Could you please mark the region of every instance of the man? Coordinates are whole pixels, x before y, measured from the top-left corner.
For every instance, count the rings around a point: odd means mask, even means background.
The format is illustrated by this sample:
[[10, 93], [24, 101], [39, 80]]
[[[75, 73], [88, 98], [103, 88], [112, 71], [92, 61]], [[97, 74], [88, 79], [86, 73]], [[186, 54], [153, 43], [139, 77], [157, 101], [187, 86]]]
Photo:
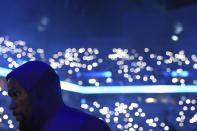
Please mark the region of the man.
[[62, 99], [61, 93], [60, 82], [59, 78], [55, 71], [47, 64], [40, 61], [32, 61], [26, 63], [9, 73], [6, 78], [8, 82], [8, 93], [11, 98], [10, 109], [13, 110], [13, 114], [19, 122], [19, 130], [22, 131], [110, 131], [107, 125], [102, 121], [94, 117], [77, 110], [69, 107], [65, 105]]

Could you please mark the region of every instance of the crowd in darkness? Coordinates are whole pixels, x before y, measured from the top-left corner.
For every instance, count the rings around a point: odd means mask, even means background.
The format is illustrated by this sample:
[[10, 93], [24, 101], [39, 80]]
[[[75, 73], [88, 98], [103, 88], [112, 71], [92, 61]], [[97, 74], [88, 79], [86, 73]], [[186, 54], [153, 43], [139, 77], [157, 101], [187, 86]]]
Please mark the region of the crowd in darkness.
[[[197, 67], [197, 55], [194, 53], [185, 51], [181, 49], [172, 51], [172, 50], [157, 51], [150, 48], [146, 48], [142, 51], [138, 51], [134, 49], [129, 49], [113, 48], [107, 52], [102, 52], [102, 50], [95, 48], [69, 48], [50, 55], [43, 49], [35, 49], [28, 47], [24, 41], [17, 41], [13, 42], [3, 37], [0, 37], [0, 58], [2, 62], [0, 66], [7, 68], [13, 69], [28, 61], [37, 60], [43, 61], [51, 65], [57, 72], [61, 80], [84, 86], [90, 85], [95, 86], [107, 86], [114, 85], [118, 86], [135, 85], [179, 85], [183, 86], [188, 85], [197, 85], [196, 73]], [[197, 122], [196, 109], [196, 101], [195, 94], [166, 94], [162, 96], [154, 95], [152, 97], [147, 95], [133, 94], [133, 96], [118, 96], [113, 100], [108, 97], [104, 100], [105, 97], [94, 95], [93, 99], [89, 95], [81, 97], [79, 94], [75, 107], [98, 117], [108, 123], [112, 129], [117, 130], [164, 130], [184, 130], [190, 127], [191, 129], [197, 128], [193, 125]], [[0, 93], [0, 101], [1, 105], [0, 110], [0, 130], [15, 130], [18, 125], [7, 108], [9, 101], [7, 94], [7, 92], [1, 84]], [[95, 76], [85, 77], [78, 73], [100, 72], [102, 71], [107, 71], [111, 72], [111, 76], [107, 77], [93, 77]], [[154, 107], [160, 107], [166, 110], [154, 115], [154, 112], [148, 112]], [[154, 98], [152, 103], [146, 101], [149, 97]], [[145, 123], [140, 123], [141, 120]]]

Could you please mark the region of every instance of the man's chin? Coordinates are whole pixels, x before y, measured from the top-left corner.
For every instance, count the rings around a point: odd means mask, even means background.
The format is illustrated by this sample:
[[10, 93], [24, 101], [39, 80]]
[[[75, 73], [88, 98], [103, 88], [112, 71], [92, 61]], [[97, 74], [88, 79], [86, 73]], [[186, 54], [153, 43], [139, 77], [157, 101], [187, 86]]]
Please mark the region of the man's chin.
[[21, 122], [22, 122], [23, 119], [21, 115], [17, 115], [15, 116], [16, 120], [16, 121]]

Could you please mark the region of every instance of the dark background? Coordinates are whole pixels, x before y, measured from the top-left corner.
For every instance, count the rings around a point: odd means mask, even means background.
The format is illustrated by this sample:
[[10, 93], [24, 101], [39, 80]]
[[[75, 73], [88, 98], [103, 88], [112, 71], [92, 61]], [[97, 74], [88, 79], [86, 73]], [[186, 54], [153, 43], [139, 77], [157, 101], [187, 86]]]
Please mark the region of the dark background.
[[[23, 40], [29, 45], [36, 48], [40, 47], [43, 48], [50, 53], [56, 50], [65, 49], [69, 47], [96, 47], [100, 49], [111, 49], [115, 47], [130, 48], [142, 49], [148, 47], [158, 49], [174, 49], [174, 50], [183, 48], [190, 51], [196, 49], [197, 19], [196, 15], [197, 7], [196, 0], [116, 0], [41, 0], [20, 0], [16, 1], [12, 0], [1, 0], [0, 9], [0, 36], [9, 36], [9, 39], [13, 41], [18, 40]], [[175, 34], [174, 32], [175, 28], [174, 27], [178, 22], [184, 29], [178, 34], [179, 40], [177, 41], [172, 41], [171, 36]], [[54, 49], [54, 45], [58, 45], [56, 49]]]

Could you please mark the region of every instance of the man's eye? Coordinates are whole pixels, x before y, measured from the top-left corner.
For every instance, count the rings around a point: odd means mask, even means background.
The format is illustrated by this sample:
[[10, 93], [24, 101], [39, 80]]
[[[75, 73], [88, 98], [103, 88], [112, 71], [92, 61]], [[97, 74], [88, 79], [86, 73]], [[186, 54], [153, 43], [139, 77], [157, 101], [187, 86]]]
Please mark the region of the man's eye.
[[20, 95], [20, 91], [19, 93], [18, 91], [14, 93], [14, 96], [17, 97]]

